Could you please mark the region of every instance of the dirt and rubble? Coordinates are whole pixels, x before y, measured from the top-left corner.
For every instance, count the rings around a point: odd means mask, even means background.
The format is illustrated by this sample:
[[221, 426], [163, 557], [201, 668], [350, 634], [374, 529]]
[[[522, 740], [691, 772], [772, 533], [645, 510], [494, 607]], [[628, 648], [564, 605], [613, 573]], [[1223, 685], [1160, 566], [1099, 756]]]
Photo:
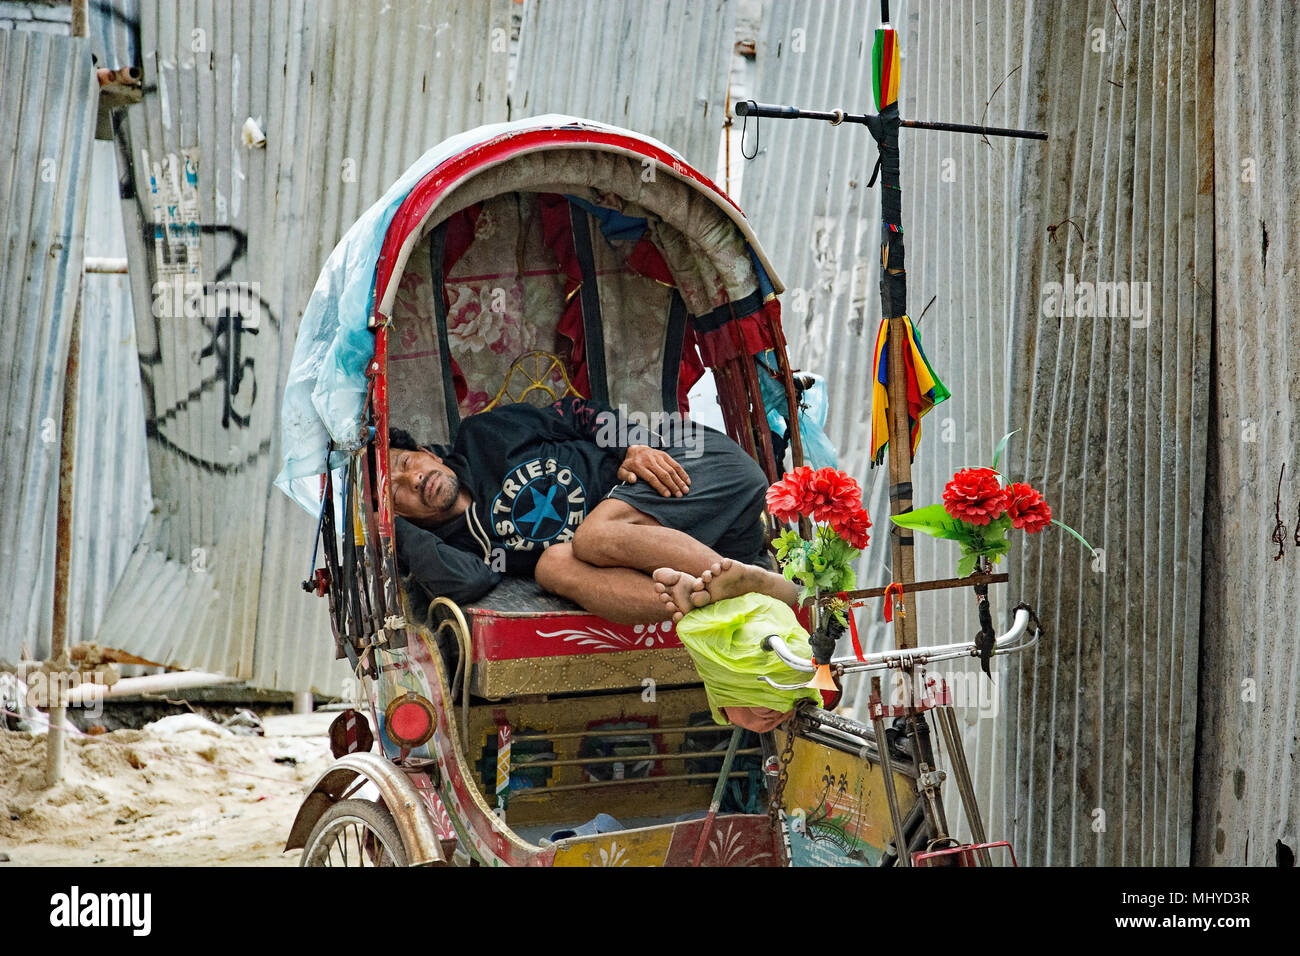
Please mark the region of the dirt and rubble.
[[64, 779], [53, 788], [44, 789], [45, 735], [0, 729], [0, 861], [8, 857], [7, 865], [296, 865], [301, 851], [281, 853], [290, 824], [306, 790], [332, 760], [325, 734], [333, 713], [259, 717], [264, 736], [200, 718], [163, 721], [138, 729], [119, 729], [92, 736], [69, 734], [65, 741]]

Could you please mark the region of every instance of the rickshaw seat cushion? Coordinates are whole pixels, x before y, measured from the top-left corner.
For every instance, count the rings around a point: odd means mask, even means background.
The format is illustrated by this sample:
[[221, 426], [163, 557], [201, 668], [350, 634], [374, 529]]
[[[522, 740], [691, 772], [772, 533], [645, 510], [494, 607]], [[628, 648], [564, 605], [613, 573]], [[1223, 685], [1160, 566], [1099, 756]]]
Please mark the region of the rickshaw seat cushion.
[[499, 583], [481, 598], [466, 604], [462, 609], [468, 614], [519, 614], [536, 615], [584, 613], [578, 605], [565, 598], [546, 591], [530, 576], [506, 574]]
[[527, 694], [551, 694], [643, 686], [646, 677], [664, 685], [698, 683], [700, 679], [671, 622], [642, 625], [615, 624], [585, 611], [569, 601], [546, 592], [530, 577], [508, 575], [486, 596], [462, 607], [471, 629], [471, 690], [479, 696], [496, 699]]

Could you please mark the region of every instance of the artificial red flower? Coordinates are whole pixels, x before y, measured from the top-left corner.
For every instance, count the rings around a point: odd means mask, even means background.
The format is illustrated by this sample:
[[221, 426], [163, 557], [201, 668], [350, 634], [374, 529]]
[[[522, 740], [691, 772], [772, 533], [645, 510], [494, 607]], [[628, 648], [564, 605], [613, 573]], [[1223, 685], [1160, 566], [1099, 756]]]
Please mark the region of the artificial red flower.
[[870, 538], [868, 530], [872, 525], [866, 509], [860, 507], [856, 510], [846, 512], [840, 516], [838, 520], [832, 524], [832, 529], [848, 542], [852, 547], [864, 551], [868, 545]]
[[766, 500], [768, 509], [773, 518], [780, 522], [787, 523], [796, 521], [799, 517], [802, 494], [800, 487], [788, 477], [769, 486], [766, 496]]
[[1012, 520], [1013, 527], [1031, 533], [1040, 532], [1050, 524], [1052, 516], [1051, 510], [1039, 492], [1026, 483], [1012, 483], [1009, 488], [1010, 498], [1006, 509]]
[[842, 515], [847, 515], [861, 508], [861, 491], [856, 481], [845, 473], [831, 468], [823, 468], [814, 473], [808, 485], [808, 499], [812, 504], [812, 517], [819, 522], [833, 522]]
[[944, 509], [954, 518], [976, 525], [988, 525], [1006, 510], [1011, 494], [999, 484], [997, 474], [991, 469], [984, 467], [959, 470], [945, 488], [943, 495]]
[[786, 474], [782, 479], [769, 487], [766, 498], [769, 512], [776, 520], [787, 523], [796, 521], [804, 511], [805, 489], [813, 473], [809, 466], [801, 466]]
[[769, 487], [766, 497], [769, 513], [780, 522], [792, 522], [803, 516], [808, 516], [817, 521], [834, 525], [862, 511], [860, 487], [854, 479], [843, 472], [829, 467], [813, 471], [809, 466], [800, 466]]

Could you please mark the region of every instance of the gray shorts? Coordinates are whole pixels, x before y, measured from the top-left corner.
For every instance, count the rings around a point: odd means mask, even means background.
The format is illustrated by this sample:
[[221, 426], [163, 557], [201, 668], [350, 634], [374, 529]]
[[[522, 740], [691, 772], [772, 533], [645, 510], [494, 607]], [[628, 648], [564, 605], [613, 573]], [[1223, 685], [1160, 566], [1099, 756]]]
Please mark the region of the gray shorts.
[[684, 532], [714, 550], [720, 555], [744, 562], [765, 564], [766, 540], [762, 520], [768, 481], [761, 467], [727, 436], [706, 426], [696, 424], [702, 439], [700, 443], [663, 447], [688, 472], [691, 482], [689, 491], [681, 497], [664, 497], [642, 478], [632, 484], [620, 483], [609, 492], [608, 497], [617, 498], [656, 520], [660, 525]]

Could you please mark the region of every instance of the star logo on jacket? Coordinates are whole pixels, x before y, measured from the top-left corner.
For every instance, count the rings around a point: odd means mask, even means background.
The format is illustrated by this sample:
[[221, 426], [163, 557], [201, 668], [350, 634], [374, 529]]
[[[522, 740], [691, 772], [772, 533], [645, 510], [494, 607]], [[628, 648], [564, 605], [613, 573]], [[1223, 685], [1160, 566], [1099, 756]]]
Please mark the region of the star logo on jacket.
[[[554, 529], [549, 534], [545, 531], [555, 528], [555, 524], [562, 525], [564, 519], [557, 511], [553, 503], [559, 488], [553, 482], [542, 497], [539, 480], [525, 487], [525, 493], [531, 492], [533, 504], [532, 510], [520, 515], [517, 503], [515, 511], [515, 523], [529, 538], [547, 540], [554, 536]], [[567, 511], [567, 505], [562, 504]]]
[[493, 529], [509, 550], [527, 551], [569, 540], [585, 515], [586, 490], [571, 469], [550, 458], [538, 458], [515, 467], [503, 482], [501, 491], [494, 499], [491, 510]]

